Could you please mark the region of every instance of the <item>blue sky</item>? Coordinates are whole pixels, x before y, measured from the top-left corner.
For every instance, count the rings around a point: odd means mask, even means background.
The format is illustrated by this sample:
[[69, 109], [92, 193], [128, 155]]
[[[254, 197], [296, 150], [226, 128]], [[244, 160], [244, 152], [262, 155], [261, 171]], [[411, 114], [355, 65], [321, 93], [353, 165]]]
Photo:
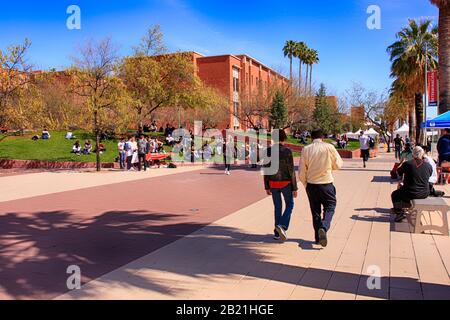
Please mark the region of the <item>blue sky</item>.
[[[332, 94], [342, 94], [354, 81], [363, 83], [368, 88], [382, 90], [390, 86], [388, 57], [385, 48], [395, 40], [395, 33], [407, 23], [408, 18], [431, 18], [437, 20], [438, 11], [426, 0], [330, 0], [316, 1], [296, 0], [280, 1], [258, 0], [237, 1], [231, 0], [79, 0], [38, 1], [24, 0], [19, 2], [3, 1], [0, 13], [0, 48], [21, 42], [26, 36], [34, 42], [28, 59], [39, 69], [60, 68], [69, 65], [79, 46], [85, 41], [110, 36], [117, 45], [123, 55], [129, 54], [133, 45], [137, 44], [150, 25], [160, 24], [165, 34], [165, 41], [171, 50], [194, 50], [206, 55], [247, 53], [275, 69], [287, 73], [289, 69], [288, 60], [284, 58], [281, 49], [287, 39], [302, 41], [319, 51], [321, 63], [314, 67], [314, 82], [324, 82]], [[67, 30], [66, 25], [66, 8], [73, 3], [81, 7], [82, 30]], [[374, 4], [381, 8], [382, 30], [370, 30], [366, 27], [367, 7]]]

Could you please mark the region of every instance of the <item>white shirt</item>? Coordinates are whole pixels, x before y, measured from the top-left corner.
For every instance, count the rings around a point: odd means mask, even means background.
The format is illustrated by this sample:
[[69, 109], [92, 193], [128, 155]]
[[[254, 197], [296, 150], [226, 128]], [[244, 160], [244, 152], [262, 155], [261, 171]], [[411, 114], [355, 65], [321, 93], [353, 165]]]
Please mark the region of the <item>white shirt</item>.
[[124, 151], [124, 149], [125, 143], [123, 142], [119, 142], [118, 145], [118, 150], [120, 151]]
[[438, 180], [437, 169], [437, 167], [435, 161], [429, 156], [427, 154], [424, 158], [431, 166], [433, 170], [432, 176], [430, 177], [429, 182], [433, 184], [436, 184]]
[[305, 147], [302, 152], [300, 163], [299, 178], [306, 188], [307, 183], [314, 184], [326, 184], [333, 183], [334, 179], [332, 173], [333, 170], [339, 170], [343, 165], [343, 161], [336, 149], [333, 145], [326, 143], [319, 139], [315, 139], [313, 143]]
[[365, 135], [361, 135], [359, 139], [360, 143], [360, 149], [363, 150], [368, 150], [369, 148], [369, 137]]

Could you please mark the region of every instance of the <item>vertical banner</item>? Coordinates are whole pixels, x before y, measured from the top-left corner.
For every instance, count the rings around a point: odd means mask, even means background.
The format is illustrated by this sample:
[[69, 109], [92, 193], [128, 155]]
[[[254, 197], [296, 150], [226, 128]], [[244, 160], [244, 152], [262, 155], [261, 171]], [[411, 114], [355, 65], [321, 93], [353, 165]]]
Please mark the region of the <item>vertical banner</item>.
[[427, 90], [428, 96], [428, 106], [437, 107], [439, 99], [438, 94], [439, 90], [438, 89], [438, 72], [436, 69], [435, 71], [431, 71], [427, 73], [428, 86]]

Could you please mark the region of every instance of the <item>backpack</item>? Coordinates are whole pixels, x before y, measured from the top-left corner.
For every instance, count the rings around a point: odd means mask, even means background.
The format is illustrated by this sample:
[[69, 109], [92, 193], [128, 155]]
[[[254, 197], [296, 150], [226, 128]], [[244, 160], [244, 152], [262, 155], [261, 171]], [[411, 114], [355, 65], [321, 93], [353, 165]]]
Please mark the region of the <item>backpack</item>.
[[124, 147], [124, 151], [127, 151], [131, 149], [131, 147], [129, 142], [125, 142]]
[[173, 163], [170, 163], [168, 166], [168, 168], [171, 168], [174, 169], [178, 167]]

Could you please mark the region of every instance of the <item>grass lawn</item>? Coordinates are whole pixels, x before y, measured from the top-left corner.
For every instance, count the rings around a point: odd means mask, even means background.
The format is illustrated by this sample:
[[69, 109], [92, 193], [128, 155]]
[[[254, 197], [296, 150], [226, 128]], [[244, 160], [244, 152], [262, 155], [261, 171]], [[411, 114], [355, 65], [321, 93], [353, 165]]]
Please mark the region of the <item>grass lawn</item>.
[[[40, 140], [34, 141], [30, 138], [35, 134], [40, 135], [40, 132], [29, 134], [22, 136], [16, 136], [0, 137], [0, 158], [5, 159], [30, 160], [60, 161], [79, 162], [95, 162], [96, 157], [95, 154], [77, 156], [71, 153], [72, 147], [77, 139], [83, 147], [85, 139], [90, 139], [95, 147], [95, 137], [91, 134], [81, 131], [74, 131], [75, 139], [69, 140], [65, 139], [66, 132], [50, 132], [52, 138], [48, 140]], [[117, 156], [117, 140], [108, 140], [103, 142], [107, 151], [101, 155], [102, 162], [113, 162]]]
[[[347, 146], [345, 150], [352, 150], [350, 151], [356, 150], [360, 148], [360, 144], [359, 141], [349, 141]], [[288, 141], [286, 142], [297, 145], [305, 146], [305, 145], [300, 143], [299, 140], [294, 138], [293, 136], [289, 135], [288, 137]], [[325, 142], [331, 143], [335, 142], [331, 139], [325, 139]], [[311, 143], [311, 141], [312, 140], [308, 139], [308, 143]]]
[[[73, 144], [78, 139], [83, 149], [85, 140], [90, 139], [95, 148], [95, 135], [82, 131], [74, 131], [75, 139], [69, 140], [65, 139], [66, 132], [56, 132], [50, 131], [51, 139], [47, 140], [40, 140], [35, 141], [31, 140], [33, 135], [40, 135], [42, 132], [28, 133], [23, 136], [10, 136], [0, 135], [0, 159], [31, 160], [51, 161], [86, 162], [96, 162], [96, 157], [95, 153], [88, 155], [76, 155], [71, 153]], [[118, 141], [115, 139], [103, 141], [107, 151], [100, 155], [103, 163], [113, 163], [118, 155], [117, 146]], [[165, 139], [163, 135], [159, 133], [154, 133], [149, 136], [156, 136], [161, 140]], [[171, 147], [164, 146], [166, 152], [171, 152]]]

